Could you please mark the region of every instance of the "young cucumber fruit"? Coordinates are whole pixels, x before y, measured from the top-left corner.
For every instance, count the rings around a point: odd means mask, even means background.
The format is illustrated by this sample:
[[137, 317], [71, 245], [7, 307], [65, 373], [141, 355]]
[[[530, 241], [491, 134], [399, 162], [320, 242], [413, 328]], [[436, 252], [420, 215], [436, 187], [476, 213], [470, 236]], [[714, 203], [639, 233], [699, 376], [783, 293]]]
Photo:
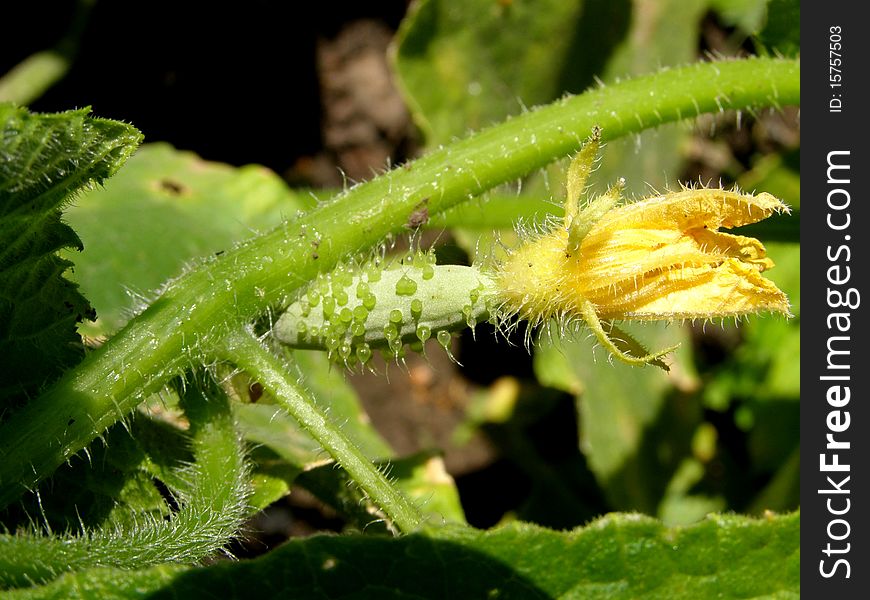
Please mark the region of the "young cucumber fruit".
[[493, 280], [478, 268], [453, 265], [435, 265], [433, 255], [419, 252], [387, 268], [371, 263], [362, 267], [341, 267], [328, 274], [322, 275], [281, 315], [274, 327], [273, 334], [278, 341], [293, 347], [327, 350], [332, 359], [346, 363], [367, 363], [374, 349], [381, 348], [387, 356], [402, 357], [405, 343], [415, 350], [420, 350], [424, 342], [434, 335], [444, 347], [449, 343], [451, 331], [473, 326], [480, 321], [488, 319], [493, 309]]

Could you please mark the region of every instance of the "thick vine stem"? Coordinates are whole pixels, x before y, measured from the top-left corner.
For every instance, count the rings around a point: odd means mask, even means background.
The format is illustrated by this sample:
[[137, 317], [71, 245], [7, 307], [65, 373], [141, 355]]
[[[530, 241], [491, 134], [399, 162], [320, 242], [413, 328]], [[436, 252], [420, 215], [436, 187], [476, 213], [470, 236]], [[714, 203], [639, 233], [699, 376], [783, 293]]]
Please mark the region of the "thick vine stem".
[[193, 270], [171, 283], [151, 306], [42, 395], [7, 420], [0, 429], [0, 506], [6, 505], [50, 473], [169, 380], [202, 361], [205, 348], [222, 346], [221, 337], [241, 324], [254, 321], [272, 306], [287, 304], [299, 288], [347, 257], [380, 243], [388, 234], [402, 231], [423, 204], [433, 216], [503, 182], [512, 181], [577, 150], [594, 126], [600, 126], [607, 140], [706, 112], [798, 104], [800, 99], [800, 66], [796, 60], [756, 58], [744, 60], [695, 64], [620, 83], [561, 100], [482, 131], [345, 192], [340, 197]]
[[114, 529], [110, 528], [74, 535], [0, 534], [0, 588], [30, 585], [47, 581], [65, 572], [100, 566], [138, 568], [168, 562], [192, 562], [215, 553], [233, 537], [250, 513], [247, 503], [250, 488], [241, 440], [235, 426], [228, 398], [207, 375], [198, 382], [188, 381], [182, 400], [189, 421], [194, 462], [184, 467], [184, 478], [190, 480], [190, 489], [177, 491], [180, 509], [169, 521], [145, 515], [137, 523]]
[[291, 377], [292, 370], [248, 331], [240, 330], [226, 336], [222, 357], [244, 370], [270, 391], [283, 407], [313, 439], [319, 442], [322, 446], [351, 477], [369, 497], [402, 532], [413, 532], [422, 526], [422, 516], [420, 512], [353, 443], [317, 406], [315, 402]]

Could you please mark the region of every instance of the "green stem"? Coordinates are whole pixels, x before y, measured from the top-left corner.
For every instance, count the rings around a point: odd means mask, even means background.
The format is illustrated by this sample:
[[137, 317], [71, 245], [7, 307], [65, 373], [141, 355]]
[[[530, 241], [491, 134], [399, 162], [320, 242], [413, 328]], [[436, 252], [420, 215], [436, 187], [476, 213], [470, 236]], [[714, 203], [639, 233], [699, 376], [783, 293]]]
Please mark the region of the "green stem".
[[407, 498], [390, 483], [384, 475], [317, 406], [314, 400], [296, 384], [291, 374], [292, 370], [279, 358], [265, 347], [246, 330], [226, 335], [226, 345], [222, 357], [244, 370], [271, 392], [284, 408], [336, 461], [402, 532], [409, 532], [419, 529], [422, 523], [422, 514]]
[[742, 109], [800, 103], [800, 63], [793, 60], [760, 58], [736, 61], [697, 64], [631, 80], [561, 100], [485, 130], [350, 190], [328, 203], [193, 270], [173, 282], [149, 308], [40, 397], [8, 419], [0, 429], [0, 507], [8, 503], [48, 474], [134, 408], [143, 398], [192, 365], [200, 364], [209, 348], [223, 347], [222, 337], [242, 324], [258, 318], [271, 306], [287, 304], [294, 292], [321, 272], [329, 271], [342, 259], [378, 244], [386, 235], [402, 231], [422, 203], [435, 215], [505, 181], [512, 181], [577, 150], [595, 125], [602, 126], [605, 140], [722, 108]]
[[0, 535], [0, 587], [31, 585], [35, 582], [45, 582], [65, 572], [100, 566], [111, 566], [131, 569], [169, 562], [192, 562], [216, 552], [236, 533], [249, 512], [246, 500], [250, 490], [242, 446], [226, 396], [213, 382], [188, 382], [183, 403], [190, 425], [194, 463], [184, 468], [183, 478], [191, 481], [190, 490], [178, 492], [181, 509], [169, 521], [140, 516], [140, 522], [118, 529], [107, 528], [75, 536], [25, 535]]
[[95, 0], [79, 0], [67, 33], [54, 48], [38, 52], [26, 58], [0, 78], [0, 101], [10, 101], [22, 106], [27, 105], [38, 99], [49, 89], [66, 76], [77, 53], [81, 38], [89, 19]]

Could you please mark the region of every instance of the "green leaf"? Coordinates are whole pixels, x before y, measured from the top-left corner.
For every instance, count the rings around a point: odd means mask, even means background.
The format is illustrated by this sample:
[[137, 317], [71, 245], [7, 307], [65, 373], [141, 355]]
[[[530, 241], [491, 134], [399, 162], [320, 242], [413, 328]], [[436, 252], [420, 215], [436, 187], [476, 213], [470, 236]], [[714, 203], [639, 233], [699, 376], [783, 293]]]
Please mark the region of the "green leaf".
[[800, 2], [796, 0], [770, 0], [768, 7], [766, 24], [758, 36], [759, 43], [770, 52], [780, 54], [784, 56], [798, 56], [800, 52]]
[[179, 565], [165, 565], [136, 571], [121, 569], [98, 568], [66, 574], [46, 585], [20, 589], [10, 589], [3, 592], [5, 598], [12, 598], [20, 600], [31, 599], [47, 599], [66, 600], [99, 598], [103, 600], [118, 600], [142, 598], [142, 594], [160, 590], [166, 586], [170, 586], [174, 579], [190, 569]]
[[704, 474], [704, 465], [698, 460], [694, 458], [685, 458], [681, 463], [668, 484], [666, 491], [658, 510], [660, 518], [668, 525], [690, 524], [699, 521], [710, 513], [718, 512], [726, 509], [724, 498], [692, 493], [692, 488], [703, 480]]
[[[465, 524], [465, 517], [454, 480], [446, 471], [441, 457], [431, 452], [423, 452], [414, 455], [394, 460], [378, 462], [379, 468], [389, 475], [391, 480], [422, 512], [429, 525], [437, 527], [449, 522], [456, 524]], [[383, 524], [378, 518], [378, 510], [345, 472], [330, 462], [306, 471], [298, 478], [298, 484], [311, 492], [321, 500], [345, 516], [354, 526], [367, 533], [384, 531]]]
[[776, 472], [770, 482], [753, 501], [749, 508], [749, 512], [753, 514], [761, 514], [765, 511], [771, 511], [786, 510], [798, 505], [800, 501], [800, 449], [796, 446], [788, 458]]
[[697, 408], [687, 403], [673, 403], [679, 388], [692, 388], [696, 383], [690, 356], [691, 350], [686, 329], [678, 326], [667, 327], [663, 324], [642, 325], [626, 323], [624, 327], [647, 347], [655, 349], [682, 344], [675, 353], [665, 358], [672, 370], [667, 374], [653, 367], [638, 368], [615, 361], [610, 365], [592, 340], [581, 333], [556, 341], [544, 339], [536, 348], [534, 359], [535, 372], [542, 384], [558, 388], [576, 395], [580, 421], [580, 445], [589, 465], [614, 507], [654, 513], [670, 473], [676, 469], [680, 457], [687, 452], [690, 438], [699, 417]]
[[443, 458], [432, 452], [426, 452], [392, 461], [385, 467], [390, 477], [396, 481], [396, 485], [414, 502], [418, 505], [431, 524], [437, 526], [447, 522], [465, 524], [465, 516], [454, 479], [446, 470]]
[[[139, 415], [129, 423], [115, 425], [104, 436], [89, 447], [87, 455], [77, 455], [55, 473], [51, 480], [41, 486], [39, 495], [28, 494], [19, 506], [11, 507], [3, 519], [5, 527], [14, 529], [16, 525], [27, 529], [33, 517], [56, 533], [79, 533], [82, 528], [93, 529], [97, 527], [133, 527], [147, 512], [152, 517], [162, 519], [169, 516], [170, 510], [153, 480], [165, 471], [154, 466], [163, 463], [167, 475], [172, 467], [176, 469], [191, 459], [187, 442], [179, 432]], [[166, 484], [172, 489], [180, 477], [166, 477]]]
[[177, 151], [166, 143], [144, 145], [123, 170], [104, 187], [84, 194], [65, 216], [81, 237], [86, 248], [76, 260], [76, 279], [97, 311], [98, 321], [84, 325], [81, 333], [93, 337], [108, 335], [122, 326], [136, 309], [151, 298], [165, 281], [178, 275], [196, 258], [221, 253], [258, 230], [270, 228], [314, 203], [313, 198], [290, 191], [278, 176], [266, 168], [254, 165], [239, 168], [203, 160], [193, 153]]
[[274, 597], [365, 598], [526, 598], [689, 599], [713, 597], [759, 598], [763, 597], [798, 598], [800, 587], [800, 516], [796, 513], [757, 520], [738, 516], [715, 516], [686, 528], [668, 528], [653, 519], [631, 514], [613, 514], [575, 531], [559, 532], [521, 523], [486, 531], [447, 528], [438, 538], [416, 534], [396, 539], [368, 536], [318, 536], [292, 541], [254, 561], [228, 562], [188, 570], [160, 568], [130, 573], [107, 569], [68, 575], [49, 586], [11, 592], [9, 598], [87, 597], [97, 593], [104, 598], [133, 598], [149, 592], [153, 598], [225, 596], [234, 592]]
[[[272, 403], [268, 393], [256, 403], [235, 403], [234, 411], [246, 440], [256, 445], [251, 456], [254, 462], [254, 482], [255, 490], [254, 505], [262, 508], [287, 494], [299, 475], [324, 462], [326, 456], [323, 449], [281, 408]], [[328, 411], [332, 419], [343, 424], [343, 432], [372, 460], [390, 458], [393, 454], [392, 450], [372, 426], [359, 401], [357, 394], [345, 379], [342, 371], [330, 363], [325, 353], [308, 351], [288, 351], [299, 368], [298, 375], [323, 409]], [[330, 465], [328, 477], [347, 483], [346, 476]], [[330, 494], [323, 494], [320, 498], [335, 507], [342, 501], [332, 501]], [[334, 491], [338, 488], [330, 483], [326, 488]]]
[[[662, 67], [683, 64], [695, 60], [700, 23], [707, 5], [706, 0], [663, 0], [652, 2], [537, 2], [519, 1], [502, 4], [481, 0], [459, 3], [430, 0], [419, 3], [404, 21], [397, 38], [395, 69], [416, 120], [432, 146], [522, 111], [523, 107], [552, 101], [567, 93], [581, 91], [599, 81], [610, 83], [626, 77], [647, 73]], [[593, 184], [601, 191], [622, 176], [626, 178], [629, 197], [677, 184], [665, 174], [677, 172], [683, 159], [681, 147], [688, 134], [686, 127], [671, 124], [629, 139], [609, 142]], [[486, 256], [497, 240], [488, 232], [466, 231], [465, 227], [509, 227], [518, 220], [560, 212], [545, 201], [562, 196], [561, 174], [548, 173], [523, 181], [522, 194], [510, 201], [505, 193], [481, 206], [462, 206], [453, 213], [433, 219], [432, 225], [460, 224], [456, 239], [469, 254]], [[590, 131], [577, 131], [578, 140], [587, 137]]]
[[125, 123], [88, 117], [89, 109], [43, 115], [33, 114], [9, 104], [0, 104], [0, 267], [0, 361], [4, 366], [0, 389], [0, 402], [7, 403], [16, 397], [31, 396], [84, 356], [81, 341], [76, 331], [76, 324], [86, 318], [94, 318], [93, 310], [74, 284], [62, 276], [72, 263], [57, 256], [56, 252], [62, 248], [81, 249], [82, 243], [71, 228], [61, 221], [61, 208], [70, 201], [73, 195], [86, 187], [101, 183], [116, 172], [132, 153], [141, 139], [139, 132]]
[[766, 8], [769, 0], [710, 0], [710, 8], [718, 13], [721, 20], [725, 25], [736, 26], [746, 34], [758, 32], [765, 19]]
[[[779, 198], [789, 206], [793, 211], [800, 210], [800, 149], [784, 154], [773, 154], [765, 155], [753, 164], [752, 169], [741, 175], [738, 180], [740, 187], [746, 190], [764, 190]], [[793, 217], [783, 217], [793, 222], [797, 220]], [[800, 239], [794, 239], [795, 243]]]
[[[180, 401], [188, 421], [193, 460], [177, 466], [185, 485], [172, 491], [178, 506], [168, 517], [140, 512], [133, 518], [74, 534], [30, 533], [0, 534], [0, 587], [28, 585], [51, 580], [63, 573], [97, 566], [140, 567], [171, 562], [193, 562], [212, 555], [225, 545], [249, 515], [247, 469], [226, 396], [209, 379], [187, 377]], [[132, 472], [141, 461], [141, 453], [134, 449], [125, 456], [120, 453], [120, 468]]]
[[[606, 85], [624, 78], [652, 72], [659, 68], [683, 64], [696, 60], [700, 24], [707, 6], [706, 0], [658, 0], [653, 2], [635, 2], [630, 29], [622, 44], [616, 49], [600, 76]], [[607, 144], [602, 152], [601, 165], [591, 183], [600, 193], [621, 177], [626, 179], [626, 196], [647, 196], [653, 188], [659, 190], [677, 185], [673, 177], [677, 174], [684, 159], [682, 147], [689, 134], [689, 129], [680, 123], [646, 131], [633, 138], [625, 138]]]
[[738, 329], [744, 339], [722, 365], [718, 366], [703, 392], [704, 401], [708, 406], [717, 410], [725, 410], [735, 398], [752, 399], [756, 402], [762, 402], [783, 400], [798, 402], [800, 394], [800, 245], [777, 243], [765, 243], [769, 255], [777, 265], [765, 273], [789, 298], [794, 318], [786, 319], [776, 316], [752, 317]]
[[396, 39], [395, 69], [415, 120], [425, 134], [430, 147], [501, 120], [506, 116], [520, 113], [524, 108], [551, 101], [566, 91], [580, 92], [592, 83], [610, 50], [625, 34], [628, 6], [627, 0], [603, 3], [561, 0], [497, 2], [478, 0], [458, 3], [441, 0], [427, 0], [416, 4], [403, 22]]
[[779, 198], [791, 208], [791, 214], [775, 215], [764, 221], [735, 229], [735, 233], [757, 238], [767, 242], [791, 242], [796, 244], [800, 242], [800, 150], [797, 150], [783, 154], [773, 154], [765, 155], [754, 163], [752, 169], [738, 176], [738, 185], [745, 190], [763, 190]]
[[244, 436], [248, 441], [271, 450], [275, 457], [293, 466], [300, 471], [316, 462], [319, 448], [313, 440], [300, 430], [293, 420], [280, 407], [270, 404], [234, 404], [234, 412]]

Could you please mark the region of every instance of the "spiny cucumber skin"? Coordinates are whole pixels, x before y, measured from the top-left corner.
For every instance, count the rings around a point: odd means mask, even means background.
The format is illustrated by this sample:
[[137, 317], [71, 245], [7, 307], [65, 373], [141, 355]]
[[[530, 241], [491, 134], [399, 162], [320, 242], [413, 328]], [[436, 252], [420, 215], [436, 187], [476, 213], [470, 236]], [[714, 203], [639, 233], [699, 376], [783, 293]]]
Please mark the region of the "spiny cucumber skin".
[[331, 358], [344, 363], [367, 362], [373, 348], [380, 348], [397, 357], [402, 356], [405, 343], [417, 348], [430, 337], [445, 339], [438, 332], [457, 330], [488, 319], [493, 311], [494, 285], [493, 279], [476, 267], [433, 264], [433, 257], [419, 253], [398, 264], [385, 268], [370, 265], [355, 269], [341, 268], [317, 280], [283, 313], [274, 326], [273, 335], [280, 342], [293, 347], [327, 350]]

